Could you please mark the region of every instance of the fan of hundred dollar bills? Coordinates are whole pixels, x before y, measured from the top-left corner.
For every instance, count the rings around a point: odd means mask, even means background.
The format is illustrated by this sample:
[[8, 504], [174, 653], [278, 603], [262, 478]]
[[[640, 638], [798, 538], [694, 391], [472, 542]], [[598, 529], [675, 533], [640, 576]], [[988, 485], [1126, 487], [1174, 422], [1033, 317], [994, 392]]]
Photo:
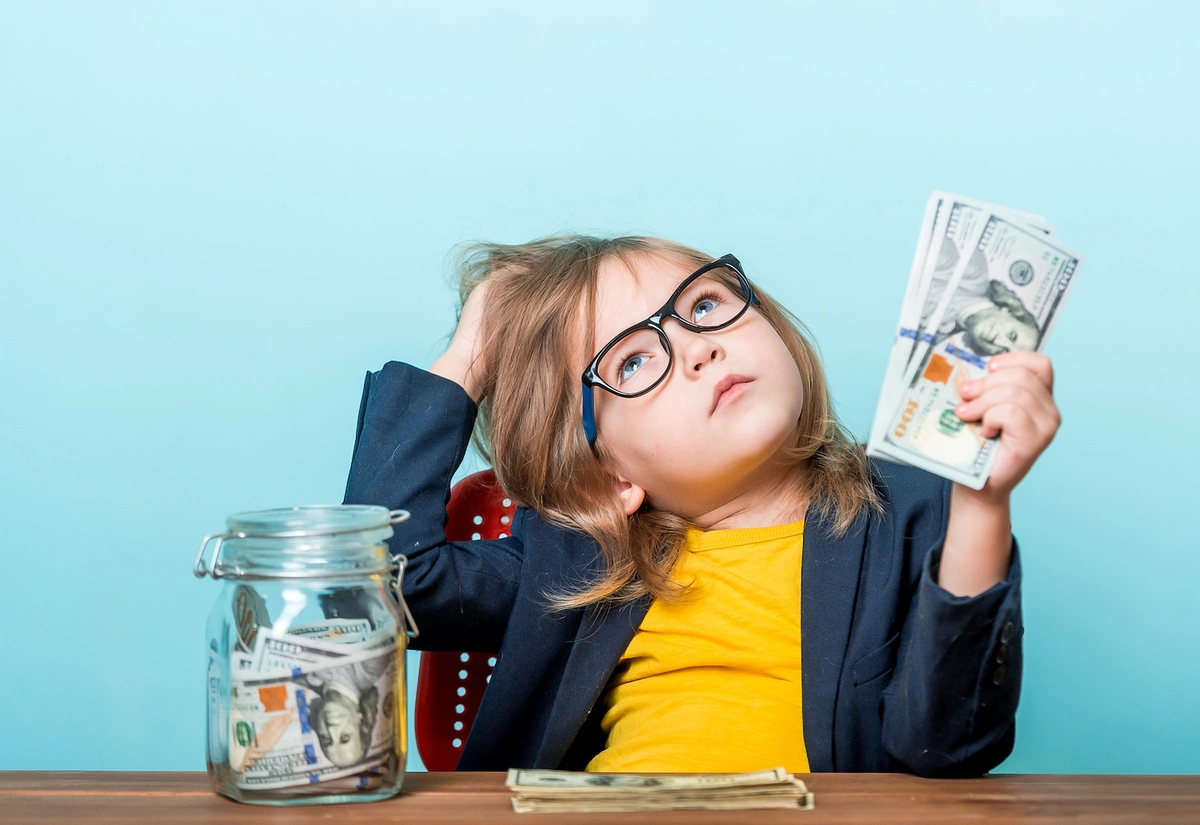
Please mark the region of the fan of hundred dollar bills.
[[985, 374], [990, 358], [1005, 351], [1043, 349], [1082, 263], [1082, 257], [1056, 240], [1054, 228], [1042, 217], [943, 192], [934, 192], [927, 204], [892, 349], [866, 450], [870, 456], [915, 466], [975, 489], [982, 489], [990, 475], [998, 438], [983, 439], [980, 424], [961, 421], [953, 412], [961, 400], [958, 387]]

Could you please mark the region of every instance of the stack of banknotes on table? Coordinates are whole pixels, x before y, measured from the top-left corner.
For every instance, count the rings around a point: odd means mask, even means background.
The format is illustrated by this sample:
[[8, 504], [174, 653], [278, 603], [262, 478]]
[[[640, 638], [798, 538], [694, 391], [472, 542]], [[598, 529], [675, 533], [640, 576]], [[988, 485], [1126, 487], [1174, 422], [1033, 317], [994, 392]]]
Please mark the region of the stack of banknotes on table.
[[928, 201], [886, 372], [868, 442], [868, 455], [918, 467], [977, 490], [983, 488], [991, 472], [998, 438], [984, 439], [979, 422], [966, 423], [955, 415], [961, 383], [985, 376], [989, 359], [1000, 353], [1018, 350], [1043, 350], [1082, 264], [1081, 256], [1056, 240], [1054, 227], [1038, 216], [943, 192], [935, 192]]
[[598, 773], [524, 769], [509, 769], [506, 786], [514, 792], [513, 805], [515, 812], [603, 812], [687, 809], [726, 810], [764, 808], [809, 809], [813, 807], [813, 795], [801, 780], [780, 768], [744, 773], [653, 775], [630, 773]]

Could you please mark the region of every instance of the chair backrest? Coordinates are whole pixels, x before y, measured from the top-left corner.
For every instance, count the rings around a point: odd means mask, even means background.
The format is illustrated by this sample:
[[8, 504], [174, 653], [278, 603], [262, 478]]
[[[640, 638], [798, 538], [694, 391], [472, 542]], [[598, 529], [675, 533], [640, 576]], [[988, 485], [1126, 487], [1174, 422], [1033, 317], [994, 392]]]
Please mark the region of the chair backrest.
[[[496, 660], [494, 654], [473, 652], [426, 652], [421, 655], [414, 713], [414, 725], [418, 751], [427, 769], [433, 771], [449, 771], [455, 769], [476, 714]], [[508, 534], [516, 507], [497, 485], [494, 472], [487, 470], [472, 474], [454, 485], [447, 507], [446, 538], [452, 541], [459, 541], [502, 538]]]

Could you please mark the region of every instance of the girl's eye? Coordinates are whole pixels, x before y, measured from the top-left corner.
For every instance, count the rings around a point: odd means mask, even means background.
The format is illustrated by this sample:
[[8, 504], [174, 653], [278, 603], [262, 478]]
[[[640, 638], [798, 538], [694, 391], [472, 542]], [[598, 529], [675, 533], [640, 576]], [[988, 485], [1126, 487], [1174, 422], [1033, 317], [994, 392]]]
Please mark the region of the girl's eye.
[[644, 355], [637, 355], [626, 359], [622, 363], [620, 371], [620, 378], [622, 382], [630, 380], [643, 365], [646, 359]]
[[721, 296], [714, 292], [708, 292], [698, 297], [692, 309], [692, 323], [699, 323], [707, 315], [715, 311], [721, 303]]
[[1016, 330], [1009, 330], [1008, 337], [1011, 342], [1016, 342], [1018, 336]]

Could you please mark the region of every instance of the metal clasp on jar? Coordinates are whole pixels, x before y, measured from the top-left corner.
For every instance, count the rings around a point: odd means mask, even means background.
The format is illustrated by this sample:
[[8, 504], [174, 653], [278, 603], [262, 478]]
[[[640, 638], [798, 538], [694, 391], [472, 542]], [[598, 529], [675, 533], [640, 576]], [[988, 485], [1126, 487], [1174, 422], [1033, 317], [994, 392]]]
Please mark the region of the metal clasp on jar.
[[410, 638], [418, 638], [419, 630], [402, 594], [402, 582], [408, 559], [403, 554], [398, 554], [393, 557], [395, 575], [389, 579], [389, 588], [403, 614], [403, 618], [406, 624], [405, 633]]

